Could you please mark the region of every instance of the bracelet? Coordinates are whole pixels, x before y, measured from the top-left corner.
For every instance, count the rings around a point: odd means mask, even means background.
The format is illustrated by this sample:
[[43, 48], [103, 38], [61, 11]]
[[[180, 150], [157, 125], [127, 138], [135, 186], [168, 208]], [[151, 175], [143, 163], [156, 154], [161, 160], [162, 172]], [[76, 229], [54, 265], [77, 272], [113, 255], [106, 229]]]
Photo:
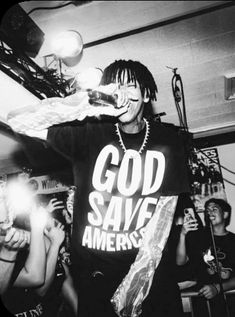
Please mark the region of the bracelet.
[[14, 263], [17, 261], [15, 260], [11, 260], [5, 259], [0, 257], [0, 261], [10, 263]]

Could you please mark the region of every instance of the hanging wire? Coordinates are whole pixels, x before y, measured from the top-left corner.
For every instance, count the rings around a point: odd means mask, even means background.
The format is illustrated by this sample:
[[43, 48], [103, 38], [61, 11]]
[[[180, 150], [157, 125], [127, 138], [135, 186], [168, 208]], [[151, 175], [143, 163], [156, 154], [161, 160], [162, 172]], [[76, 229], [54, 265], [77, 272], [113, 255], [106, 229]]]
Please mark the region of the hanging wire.
[[27, 14], [28, 15], [29, 15], [35, 11], [42, 10], [49, 10], [58, 9], [69, 5], [74, 4], [75, 1], [70, 1], [68, 2], [67, 2], [63, 4], [57, 6], [51, 7], [37, 7], [30, 10]]
[[224, 181], [230, 184], [235, 186], [235, 183], [228, 180], [224, 178], [223, 179]]
[[[185, 132], [188, 132], [188, 127], [186, 111], [183, 84], [181, 77], [177, 72], [177, 68], [172, 68], [168, 66], [165, 66], [168, 68], [172, 70], [174, 75], [173, 75], [171, 83], [172, 87], [172, 91], [175, 103], [176, 109], [178, 114], [180, 126]], [[191, 157], [193, 153], [193, 151], [197, 151], [201, 153], [213, 162], [217, 164], [219, 164], [218, 163], [198, 148], [193, 144], [191, 144], [189, 151], [190, 152], [189, 157], [189, 164], [190, 166]], [[235, 174], [235, 172], [229, 169], [222, 165], [220, 165], [221, 168], [233, 174]], [[224, 181], [230, 184], [235, 186], [235, 183], [223, 178]], [[179, 104], [182, 103], [182, 105]]]
[[183, 87], [183, 83], [180, 75], [178, 74], [177, 73], [177, 68], [173, 68], [166, 66], [168, 68], [172, 70], [174, 74], [172, 78], [171, 84], [172, 86], [172, 91], [174, 98], [175, 104], [178, 114], [180, 124], [181, 128], [183, 128], [184, 131], [188, 132], [188, 126], [186, 113], [185, 102], [184, 91]]

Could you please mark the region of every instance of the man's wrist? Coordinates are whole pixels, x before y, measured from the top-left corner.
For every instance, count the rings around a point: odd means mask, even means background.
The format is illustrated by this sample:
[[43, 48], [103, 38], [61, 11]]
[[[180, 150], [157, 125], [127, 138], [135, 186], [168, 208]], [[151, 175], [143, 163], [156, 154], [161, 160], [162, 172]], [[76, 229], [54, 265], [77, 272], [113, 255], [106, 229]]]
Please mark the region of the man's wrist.
[[51, 248], [59, 249], [61, 244], [62, 243], [60, 243], [56, 240], [50, 240], [50, 244], [51, 242], [50, 247]]

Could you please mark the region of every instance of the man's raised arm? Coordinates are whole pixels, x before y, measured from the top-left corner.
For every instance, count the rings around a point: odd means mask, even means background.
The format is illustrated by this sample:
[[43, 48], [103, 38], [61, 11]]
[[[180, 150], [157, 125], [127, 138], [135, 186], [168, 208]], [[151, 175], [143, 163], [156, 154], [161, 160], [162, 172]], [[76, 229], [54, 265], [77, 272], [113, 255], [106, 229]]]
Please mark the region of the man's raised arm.
[[47, 129], [53, 125], [71, 121], [78, 119], [82, 112], [84, 112], [89, 103], [88, 100], [88, 96], [86, 92], [81, 92], [64, 98], [54, 97], [45, 99], [36, 104], [16, 109], [8, 113], [7, 120], [8, 125], [16, 132], [39, 138], [46, 139], [47, 135]]
[[[87, 91], [81, 91], [72, 95], [62, 98], [57, 97], [47, 98], [34, 105], [21, 108], [12, 111], [8, 113], [7, 120], [8, 125], [16, 132], [43, 139], [46, 139], [47, 135], [47, 129], [53, 125], [76, 120], [81, 121], [88, 117], [93, 116], [97, 117], [101, 115], [118, 116], [127, 111], [128, 103], [124, 104], [122, 102], [118, 103], [117, 108], [110, 106], [102, 107], [104, 106], [94, 106], [90, 105]], [[114, 93], [116, 86], [111, 84], [106, 86], [100, 86], [98, 90], [110, 94]]]

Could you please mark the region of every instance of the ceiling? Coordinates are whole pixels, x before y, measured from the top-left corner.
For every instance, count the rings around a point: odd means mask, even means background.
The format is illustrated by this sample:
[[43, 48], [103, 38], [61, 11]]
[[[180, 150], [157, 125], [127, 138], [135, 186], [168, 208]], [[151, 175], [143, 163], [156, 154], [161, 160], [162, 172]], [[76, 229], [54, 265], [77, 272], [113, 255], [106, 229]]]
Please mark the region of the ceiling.
[[[24, 1], [19, 4], [45, 34], [44, 42], [34, 61], [41, 67], [45, 66], [45, 56], [52, 54], [50, 42], [54, 35], [59, 32], [70, 29], [78, 31], [82, 36], [84, 44], [83, 55], [79, 64], [73, 67], [63, 67], [64, 73], [71, 76], [89, 67], [96, 67], [103, 68], [116, 59], [130, 59], [139, 60], [150, 69], [157, 83], [159, 92], [158, 99], [154, 107], [156, 113], [166, 112], [161, 121], [179, 125], [179, 120], [172, 93], [171, 82], [173, 74], [172, 70], [166, 67], [177, 68], [183, 82], [186, 111], [189, 129], [197, 137], [235, 131], [235, 99], [225, 100], [225, 91], [224, 76], [235, 75], [235, 26], [234, 22], [235, 8], [232, 1], [84, 1]], [[20, 86], [2, 74], [0, 78], [0, 91], [3, 96], [0, 109], [0, 117], [6, 117], [7, 112], [16, 107], [37, 102], [37, 98]], [[0, 142], [5, 145], [0, 150], [0, 162], [10, 161], [13, 152], [18, 149], [19, 143], [5, 135], [0, 136]], [[54, 9], [51, 8], [62, 5], [65, 7]], [[51, 9], [38, 9], [44, 7]]]

